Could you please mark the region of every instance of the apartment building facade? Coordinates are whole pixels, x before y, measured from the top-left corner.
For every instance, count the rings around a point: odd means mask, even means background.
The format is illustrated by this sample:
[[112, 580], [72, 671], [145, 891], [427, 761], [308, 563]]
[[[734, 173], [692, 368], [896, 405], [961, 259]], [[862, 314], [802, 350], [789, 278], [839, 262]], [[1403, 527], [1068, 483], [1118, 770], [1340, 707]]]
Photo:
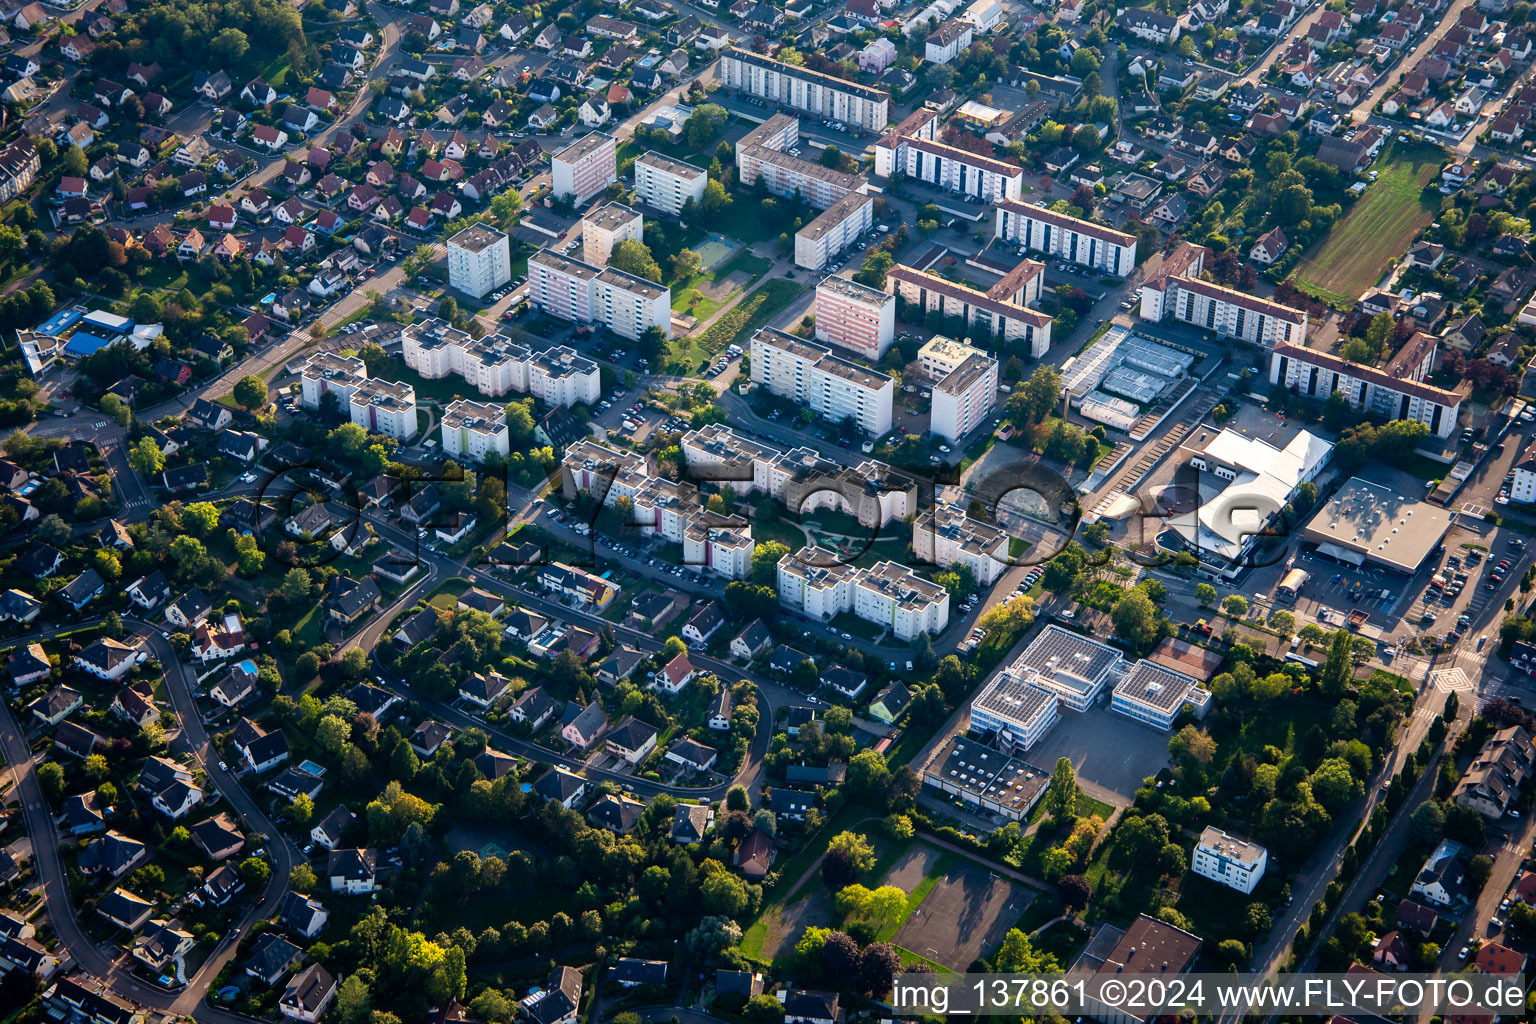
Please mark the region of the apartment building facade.
[[620, 336], [633, 340], [654, 326], [671, 335], [670, 289], [611, 267], [599, 267], [544, 248], [529, 258], [529, 299], [534, 306], [558, 318], [577, 323], [598, 322]]
[[478, 299], [511, 282], [509, 236], [493, 227], [477, 223], [465, 228], [454, 235], [446, 243], [450, 286]]
[[878, 362], [894, 341], [896, 297], [838, 276], [829, 276], [817, 284], [814, 309], [816, 339], [852, 352], [871, 362]]
[[1022, 340], [1034, 358], [1041, 358], [1050, 347], [1052, 319], [1049, 315], [1021, 304], [1005, 295], [997, 297], [917, 268], [899, 265], [887, 272], [887, 287], [906, 302], [917, 306], [925, 312], [938, 312], [944, 316], [960, 318], [967, 326], [984, 328], [990, 335], [1009, 341]]
[[638, 211], [617, 202], [603, 202], [582, 217], [583, 261], [597, 268], [606, 267], [615, 249], [625, 241], [643, 242], [643, 218]]
[[707, 173], [704, 169], [653, 151], [648, 151], [636, 158], [634, 167], [636, 200], [674, 216], [678, 215], [690, 199], [696, 205], [702, 203], [708, 180]]
[[499, 333], [476, 339], [436, 317], [407, 326], [402, 333], [402, 354], [406, 365], [427, 379], [438, 379], [456, 373], [485, 397], [498, 397], [513, 391], [534, 395], [554, 405], [596, 404], [601, 394], [599, 366], [564, 345], [537, 352]]
[[802, 67], [785, 63], [738, 47], [731, 47], [722, 52], [718, 71], [722, 85], [788, 107], [876, 132], [883, 131], [889, 119], [890, 99], [887, 92]]
[[851, 192], [835, 202], [795, 234], [795, 261], [797, 266], [812, 271], [820, 271], [843, 252], [856, 244], [874, 225], [874, 200], [868, 195], [858, 192]]
[[879, 437], [891, 429], [894, 393], [894, 383], [888, 375], [868, 369], [834, 354], [828, 347], [769, 328], [764, 328], [756, 333], [750, 343], [752, 380], [775, 394], [812, 409], [817, 415], [832, 422], [850, 421], [867, 434]]
[[997, 202], [994, 236], [1010, 244], [1089, 267], [1114, 276], [1125, 277], [1135, 268], [1136, 242], [1134, 236], [1097, 224], [1040, 207], [1011, 200]]
[[1282, 384], [1291, 391], [1323, 402], [1336, 392], [1344, 394], [1351, 407], [1388, 420], [1409, 419], [1424, 423], [1434, 437], [1447, 438], [1456, 432], [1461, 400], [1457, 393], [1433, 386], [1414, 376], [1414, 369], [1393, 360], [1381, 369], [1351, 362], [1333, 354], [1306, 348], [1299, 344], [1279, 343], [1271, 353], [1268, 378], [1271, 386]]
[[593, 131], [554, 155], [551, 160], [552, 189], [555, 197], [574, 196], [575, 204], [579, 207], [617, 181], [616, 138], [599, 131]]
[[417, 410], [414, 390], [409, 384], [370, 379], [355, 388], [347, 401], [351, 421], [372, 432], [379, 433], [403, 442], [408, 441], [416, 435], [418, 428]]
[[505, 459], [510, 453], [510, 438], [504, 406], [458, 398], [447, 406], [442, 416], [442, 443], [445, 454], [452, 458], [483, 462], [493, 453]]

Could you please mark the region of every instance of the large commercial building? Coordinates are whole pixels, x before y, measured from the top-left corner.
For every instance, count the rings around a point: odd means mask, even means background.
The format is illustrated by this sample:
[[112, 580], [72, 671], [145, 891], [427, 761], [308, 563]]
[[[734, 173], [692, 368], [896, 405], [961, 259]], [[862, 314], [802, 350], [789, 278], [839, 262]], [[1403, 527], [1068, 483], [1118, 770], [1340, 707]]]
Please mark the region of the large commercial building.
[[473, 224], [452, 236], [447, 243], [447, 257], [450, 286], [478, 299], [511, 281], [509, 243], [507, 234], [485, 224]]
[[917, 481], [870, 459], [853, 468], [825, 459], [807, 447], [784, 452], [755, 440], [737, 434], [724, 424], [712, 424], [687, 432], [679, 441], [686, 465], [686, 475], [695, 484], [729, 485], [739, 495], [762, 493], [784, 504], [794, 516], [807, 515], [826, 508], [854, 517], [865, 529], [875, 531], [915, 513], [917, 505]]
[[874, 222], [874, 200], [868, 195], [858, 192], [851, 192], [834, 203], [795, 234], [795, 261], [797, 266], [812, 271], [819, 271], [871, 229]]
[[890, 97], [884, 91], [780, 61], [736, 47], [730, 47], [721, 54], [719, 76], [724, 86], [788, 107], [876, 132], [883, 131], [889, 119]]
[[493, 453], [505, 458], [510, 454], [510, 441], [504, 406], [458, 398], [447, 406], [442, 415], [442, 440], [444, 453], [455, 459], [467, 458], [482, 463]]
[[739, 184], [752, 186], [761, 178], [766, 189], [773, 194], [787, 197], [799, 193], [809, 204], [826, 210], [851, 193], [864, 191], [869, 183], [863, 176], [848, 174], [793, 155], [788, 151], [799, 142], [799, 122], [796, 117], [776, 113], [745, 136], [736, 144], [736, 159]]
[[1265, 872], [1267, 865], [1267, 850], [1261, 845], [1237, 837], [1211, 826], [1206, 826], [1192, 854], [1191, 868], [1194, 873], [1246, 894], [1251, 894]]
[[580, 323], [600, 323], [616, 334], [634, 340], [653, 326], [670, 335], [671, 315], [669, 288], [610, 267], [599, 267], [544, 248], [529, 258], [529, 300], [535, 307], [564, 320]]
[[968, 286], [913, 267], [898, 265], [887, 272], [887, 286], [909, 304], [916, 305], [925, 312], [938, 312], [947, 317], [959, 317], [968, 327], [980, 326], [993, 336], [1009, 341], [1022, 340], [1034, 358], [1042, 357], [1050, 347], [1052, 319], [1049, 315], [1023, 305], [1014, 295], [1000, 290], [1008, 279], [984, 293]]
[[676, 217], [690, 199], [697, 205], [702, 202], [708, 179], [704, 169], [653, 151], [648, 151], [636, 158], [634, 166], [636, 200]]
[[625, 205], [615, 202], [606, 202], [599, 205], [582, 218], [583, 261], [595, 267], [601, 268], [606, 266], [614, 250], [624, 241], [643, 242], [643, 218], [640, 213]]
[[1200, 687], [1194, 679], [1143, 658], [1134, 664], [1115, 687], [1111, 698], [1111, 709], [1133, 719], [1166, 731], [1170, 730], [1175, 719], [1187, 704], [1197, 717], [1203, 717], [1210, 701], [1210, 692]]
[[1111, 275], [1125, 277], [1135, 268], [1136, 237], [1098, 224], [1018, 201], [1004, 200], [998, 203], [994, 235], [1005, 242], [1092, 268]]
[[1126, 667], [1120, 653], [1108, 645], [1052, 624], [1045, 627], [1004, 672], [1010, 676], [1052, 695], [1071, 711], [1084, 712], [1097, 702], [1105, 686], [1119, 680], [1125, 673]]
[[552, 191], [557, 198], [573, 195], [576, 206], [582, 205], [617, 181], [616, 139], [602, 132], [593, 131], [553, 156], [551, 161]]
[[878, 362], [894, 340], [896, 302], [893, 296], [838, 276], [829, 276], [817, 284], [814, 310], [816, 338], [850, 351], [871, 362]]
[[387, 382], [380, 379], [368, 379], [352, 391], [348, 403], [349, 414], [352, 422], [372, 432], [380, 433], [403, 442], [408, 441], [416, 435], [418, 427], [414, 389], [408, 384], [397, 382]]
[[977, 154], [939, 141], [936, 137], [937, 113], [929, 110], [920, 110], [878, 141], [875, 150], [875, 174], [888, 178], [899, 175], [925, 182], [939, 188], [991, 202], [1005, 199], [1017, 202], [1022, 196], [1024, 170], [1020, 165]]
[[486, 397], [498, 397], [513, 391], [532, 395], [550, 405], [596, 404], [601, 395], [600, 372], [596, 364], [561, 345], [538, 353], [500, 333], [476, 339], [436, 317], [409, 325], [402, 333], [402, 354], [406, 365], [426, 379], [439, 379], [455, 373]]
[[366, 365], [362, 359], [354, 356], [344, 356], [328, 350], [312, 353], [298, 371], [301, 385], [301, 404], [308, 409], [318, 409], [323, 396], [329, 392], [336, 395], [342, 410], [347, 410], [353, 392], [368, 379]]
[[775, 394], [809, 408], [819, 416], [832, 422], [850, 421], [867, 434], [878, 437], [891, 430], [894, 390], [892, 378], [833, 354], [830, 348], [771, 328], [764, 328], [753, 336], [750, 344], [751, 378]]
[[831, 550], [808, 545], [798, 552], [785, 555], [778, 564], [778, 590], [781, 606], [822, 622], [842, 613], [852, 612], [863, 620], [888, 628], [899, 639], [907, 642], [922, 634], [938, 635], [948, 626], [949, 596], [948, 590], [920, 577], [909, 568], [886, 560], [866, 569], [843, 564]]
[[1410, 419], [1424, 423], [1434, 437], [1448, 438], [1456, 432], [1462, 396], [1425, 382], [1436, 356], [1437, 340], [1422, 332], [1416, 335], [1383, 367], [1378, 369], [1296, 344], [1278, 344], [1270, 355], [1269, 384], [1281, 384], [1294, 392], [1323, 402], [1336, 392], [1343, 394], [1353, 408], [1387, 420]]
[[1401, 495], [1390, 488], [1355, 476], [1341, 486], [1303, 529], [1302, 540], [1317, 544], [1318, 553], [1355, 566], [1369, 564], [1407, 575], [1415, 574], [1431, 551], [1440, 543], [1451, 523], [1452, 513], [1443, 507]]
[[1009, 754], [1030, 750], [1059, 719], [1059, 702], [1056, 695], [1032, 685], [1028, 680], [1004, 672], [999, 674], [971, 701], [970, 716], [971, 730], [974, 734], [988, 736], [1004, 752]]
[[920, 561], [946, 568], [956, 565], [966, 566], [980, 589], [990, 588], [1008, 568], [1009, 536], [995, 526], [969, 517], [963, 509], [948, 503], [936, 503], [917, 517], [912, 526], [912, 542], [914, 554]]

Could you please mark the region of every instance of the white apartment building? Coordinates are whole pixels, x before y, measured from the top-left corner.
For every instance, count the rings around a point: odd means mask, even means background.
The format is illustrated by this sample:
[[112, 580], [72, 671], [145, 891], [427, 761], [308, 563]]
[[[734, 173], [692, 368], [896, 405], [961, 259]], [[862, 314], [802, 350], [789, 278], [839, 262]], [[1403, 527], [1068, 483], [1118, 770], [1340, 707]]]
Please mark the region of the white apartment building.
[[[887, 287], [907, 303], [916, 305], [926, 313], [936, 311], [947, 317], [959, 317], [967, 326], [984, 328], [993, 336], [1009, 341], [1022, 340], [1034, 358], [1041, 358], [1050, 347], [1052, 319], [1049, 315], [1023, 305], [1016, 297], [1031, 288], [1038, 292], [1038, 271], [1031, 283], [1011, 294], [1006, 287], [1013, 274], [985, 293], [931, 273], [898, 264], [887, 273]], [[1033, 267], [1040, 268], [1040, 264], [1028, 261]]]
[[347, 410], [354, 391], [368, 379], [366, 365], [361, 358], [344, 356], [332, 351], [320, 351], [312, 354], [299, 371], [301, 386], [301, 403], [307, 409], [318, 409], [325, 393], [335, 393], [343, 410]]
[[1510, 488], [1510, 499], [1515, 502], [1526, 503], [1536, 502], [1536, 441], [1533, 441], [1521, 454], [1513, 468], [1514, 478]]
[[624, 241], [643, 242], [643, 218], [640, 213], [625, 205], [615, 202], [606, 202], [597, 206], [582, 218], [583, 261], [599, 269], [607, 265], [614, 250]]
[[445, 454], [457, 460], [466, 458], [476, 462], [483, 462], [493, 453], [505, 458], [510, 454], [510, 442], [504, 406], [458, 398], [447, 406], [442, 416], [442, 443]]
[[1416, 334], [1382, 369], [1352, 362], [1332, 354], [1306, 348], [1298, 344], [1279, 343], [1272, 352], [1268, 376], [1270, 385], [1282, 383], [1291, 391], [1323, 402], [1337, 391], [1345, 396], [1352, 407], [1388, 420], [1409, 419], [1424, 423], [1434, 437], [1447, 438], [1456, 432], [1461, 395], [1424, 383], [1437, 351], [1437, 340], [1424, 333]]
[[740, 140], [735, 148], [739, 183], [751, 187], [761, 178], [766, 189], [775, 195], [791, 196], [798, 192], [808, 203], [820, 209], [828, 209], [849, 194], [866, 190], [869, 182], [861, 175], [851, 175], [793, 155], [787, 151], [799, 142], [799, 122], [797, 118], [782, 114], [775, 114]]
[[722, 52], [718, 75], [725, 86], [788, 107], [876, 132], [883, 130], [889, 119], [890, 98], [887, 92], [798, 66], [792, 65], [733, 46]]
[[416, 435], [418, 427], [416, 403], [414, 389], [408, 384], [369, 378], [352, 391], [348, 405], [351, 421], [369, 431], [386, 435], [402, 442], [408, 441]]
[[980, 155], [937, 141], [938, 115], [930, 110], [920, 109], [877, 142], [875, 149], [875, 174], [887, 178], [901, 174], [953, 192], [977, 197], [986, 202], [1005, 199], [1017, 201], [1021, 198], [1024, 172], [1022, 166]]
[[557, 198], [572, 194], [575, 198], [575, 204], [579, 207], [617, 181], [616, 139], [600, 131], [593, 131], [553, 156], [551, 161], [552, 191]]
[[636, 158], [634, 166], [636, 200], [674, 216], [678, 216], [690, 198], [696, 205], [702, 202], [708, 180], [707, 173], [704, 169], [653, 151], [648, 151]]
[[750, 572], [755, 545], [748, 521], [740, 515], [723, 515], [707, 510], [694, 512], [682, 531], [683, 565], [702, 566], [730, 580], [744, 579]]
[[967, 359], [960, 367], [934, 385], [931, 391], [930, 431], [952, 442], [959, 440], [982, 426], [996, 405], [999, 369], [997, 360], [992, 355], [979, 353]]
[[1196, 278], [1182, 276], [1168, 279], [1162, 303], [1163, 315], [1230, 337], [1268, 348], [1287, 343], [1304, 347], [1308, 324], [1308, 315], [1303, 311]]
[[991, 587], [1008, 568], [1009, 538], [1005, 532], [987, 523], [970, 518], [962, 508], [946, 502], [940, 502], [928, 508], [913, 521], [912, 542], [915, 556], [921, 561], [945, 568], [960, 564], [968, 568], [979, 589]]
[[1111, 701], [1112, 710], [1167, 732], [1184, 705], [1189, 704], [1197, 717], [1203, 717], [1210, 698], [1210, 692], [1200, 687], [1194, 679], [1142, 658], [1134, 664], [1114, 689]]
[[925, 58], [928, 62], [938, 64], [947, 64], [955, 60], [960, 52], [970, 47], [973, 39], [974, 26], [968, 22], [956, 19], [943, 22], [925, 39]]
[[447, 241], [447, 260], [451, 287], [479, 299], [511, 281], [508, 235], [488, 225], [478, 223], [462, 229]]
[[867, 434], [878, 437], [891, 430], [894, 390], [892, 378], [837, 356], [828, 347], [770, 328], [763, 328], [750, 341], [751, 379], [775, 394], [812, 409], [818, 415], [832, 422], [850, 420]]
[[874, 226], [874, 200], [864, 193], [851, 192], [834, 203], [795, 234], [795, 260], [797, 267], [818, 272], [844, 251], [852, 246]]
[[402, 333], [402, 354], [406, 365], [427, 379], [439, 379], [456, 373], [485, 397], [498, 397], [512, 391], [534, 395], [548, 403], [561, 405], [596, 404], [601, 394], [600, 371], [596, 364], [563, 345], [537, 352], [501, 334], [489, 335], [477, 340], [436, 317], [407, 326]]
[[671, 320], [670, 289], [610, 267], [598, 267], [544, 248], [529, 258], [529, 299], [534, 306], [561, 319], [581, 323], [598, 322], [620, 336], [633, 340], [654, 326], [670, 335]]
[[1003, 17], [1003, 9], [998, 0], [977, 0], [966, 9], [961, 18], [973, 25], [978, 33], [990, 33], [999, 27]]
[[1191, 869], [1195, 874], [1217, 882], [1244, 894], [1251, 894], [1265, 872], [1267, 865], [1267, 851], [1265, 847], [1229, 834], [1214, 827], [1206, 826], [1192, 854]]
[[1165, 257], [1155, 272], [1145, 278], [1141, 287], [1139, 314], [1144, 319], [1159, 321], [1171, 313], [1173, 304], [1168, 299], [1177, 292], [1176, 280], [1180, 278], [1199, 278], [1203, 271], [1205, 260], [1210, 251], [1204, 247], [1182, 241], [1177, 248]]
[[1005, 200], [998, 203], [994, 235], [1005, 242], [1122, 277], [1128, 275], [1135, 266], [1136, 242], [1134, 236], [1091, 222], [1020, 202]]
[[838, 276], [828, 276], [817, 285], [814, 309], [816, 338], [849, 351], [871, 362], [878, 362], [893, 342], [894, 336], [896, 302], [894, 296]]
[[865, 620], [889, 628], [899, 639], [910, 640], [923, 633], [938, 635], [948, 626], [949, 594], [945, 589], [916, 575], [910, 568], [886, 561], [864, 570], [841, 563], [831, 551], [808, 545], [797, 553], [785, 555], [778, 564], [778, 590], [781, 606], [824, 622], [841, 613], [850, 611]]

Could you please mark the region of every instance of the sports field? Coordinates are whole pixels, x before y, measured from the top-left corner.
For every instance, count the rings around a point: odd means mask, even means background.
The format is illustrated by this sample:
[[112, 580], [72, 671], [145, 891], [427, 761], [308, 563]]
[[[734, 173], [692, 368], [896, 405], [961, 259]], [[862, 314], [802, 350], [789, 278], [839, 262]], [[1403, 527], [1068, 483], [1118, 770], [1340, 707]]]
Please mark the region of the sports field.
[[1379, 175], [1348, 214], [1334, 226], [1318, 248], [1304, 256], [1289, 279], [1301, 290], [1338, 308], [1351, 308], [1363, 292], [1378, 283], [1392, 258], [1404, 254], [1412, 238], [1433, 219], [1437, 205], [1426, 205], [1422, 194], [1425, 186], [1439, 171], [1444, 159], [1443, 151], [1433, 147], [1393, 145], [1374, 165]]

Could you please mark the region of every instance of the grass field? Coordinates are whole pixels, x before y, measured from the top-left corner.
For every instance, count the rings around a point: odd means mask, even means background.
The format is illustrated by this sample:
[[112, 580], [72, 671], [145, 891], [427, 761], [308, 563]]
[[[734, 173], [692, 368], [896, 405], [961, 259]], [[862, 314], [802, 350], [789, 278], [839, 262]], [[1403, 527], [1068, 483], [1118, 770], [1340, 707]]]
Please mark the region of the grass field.
[[1432, 147], [1397, 145], [1388, 150], [1375, 166], [1380, 178], [1368, 188], [1353, 209], [1333, 227], [1317, 249], [1303, 258], [1290, 278], [1293, 284], [1319, 300], [1343, 309], [1352, 307], [1359, 295], [1379, 282], [1391, 259], [1405, 251], [1412, 238], [1433, 219], [1437, 205], [1427, 205], [1422, 194], [1426, 184], [1437, 174], [1445, 157], [1442, 150]]

